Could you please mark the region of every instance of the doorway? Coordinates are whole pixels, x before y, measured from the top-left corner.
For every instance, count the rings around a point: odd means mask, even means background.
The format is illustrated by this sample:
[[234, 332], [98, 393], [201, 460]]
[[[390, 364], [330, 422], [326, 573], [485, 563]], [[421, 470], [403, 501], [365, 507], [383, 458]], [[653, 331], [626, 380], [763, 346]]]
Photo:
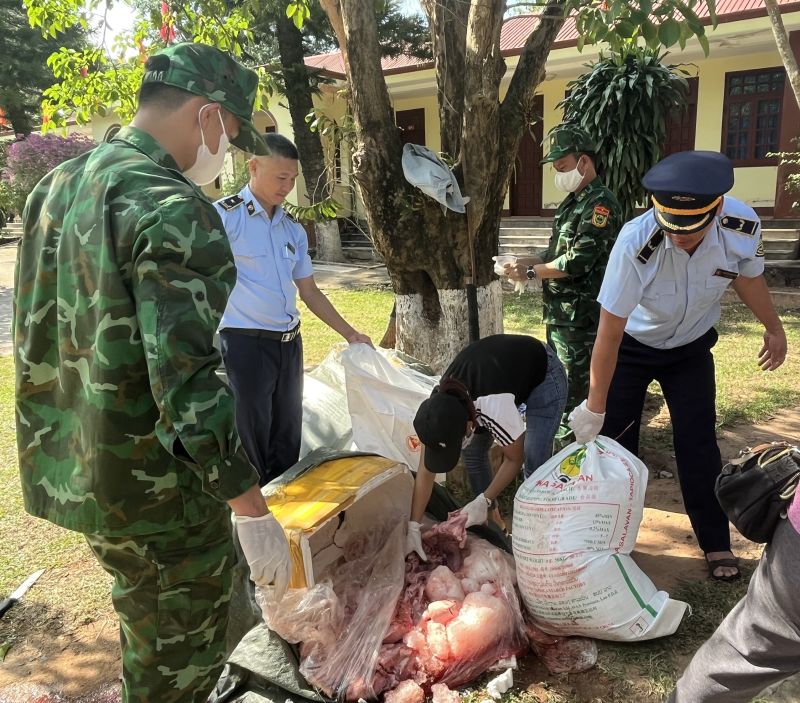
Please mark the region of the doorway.
[[[542, 167], [540, 162], [543, 157], [542, 145], [543, 139], [543, 123], [540, 117], [537, 122], [525, 129], [520, 144], [509, 189], [510, 197], [510, 216], [536, 216], [541, 215], [542, 207]], [[534, 102], [534, 114], [539, 116], [543, 115], [543, 95], [536, 95]]]

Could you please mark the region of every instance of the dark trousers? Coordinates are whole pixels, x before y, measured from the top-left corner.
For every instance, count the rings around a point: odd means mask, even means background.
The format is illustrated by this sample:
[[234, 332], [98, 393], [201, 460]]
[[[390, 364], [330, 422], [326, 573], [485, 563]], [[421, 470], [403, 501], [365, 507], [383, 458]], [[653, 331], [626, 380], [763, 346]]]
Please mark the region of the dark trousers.
[[728, 521], [715, 496], [714, 485], [721, 468], [721, 455], [716, 441], [715, 376], [712, 349], [719, 337], [713, 328], [700, 338], [686, 345], [672, 349], [655, 349], [639, 342], [625, 333], [620, 347], [617, 365], [609, 391], [605, 421], [601, 434], [616, 439], [632, 453], [638, 454], [641, 417], [648, 385], [655, 379], [660, 385], [669, 409], [678, 474], [685, 507], [701, 549], [705, 552], [730, 550], [730, 538]]
[[220, 333], [221, 349], [230, 385], [234, 394], [236, 409], [236, 425], [245, 451], [258, 472], [261, 486], [280, 475], [298, 461], [301, 441], [303, 382], [303, 349], [300, 335], [288, 342], [245, 335], [223, 329]]
[[[669, 703], [746, 703], [756, 697], [764, 688], [800, 671], [800, 600], [796, 596], [800, 575], [800, 536], [788, 520], [781, 520], [749, 584], [747, 594], [730, 612], [710, 638], [694, 656], [669, 699]], [[796, 700], [784, 694], [767, 700]]]

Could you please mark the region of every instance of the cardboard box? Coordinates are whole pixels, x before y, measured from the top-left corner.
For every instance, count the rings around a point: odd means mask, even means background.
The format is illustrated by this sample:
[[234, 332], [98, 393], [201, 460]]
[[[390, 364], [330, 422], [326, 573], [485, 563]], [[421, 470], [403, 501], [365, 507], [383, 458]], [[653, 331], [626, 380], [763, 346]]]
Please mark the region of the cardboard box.
[[293, 565], [290, 587], [295, 588], [314, 586], [321, 571], [342, 557], [342, 549], [349, 535], [368, 530], [379, 521], [409, 521], [413, 488], [413, 476], [404, 464], [378, 456], [351, 456], [324, 462], [297, 477], [267, 497], [269, 507], [286, 532], [290, 546]]

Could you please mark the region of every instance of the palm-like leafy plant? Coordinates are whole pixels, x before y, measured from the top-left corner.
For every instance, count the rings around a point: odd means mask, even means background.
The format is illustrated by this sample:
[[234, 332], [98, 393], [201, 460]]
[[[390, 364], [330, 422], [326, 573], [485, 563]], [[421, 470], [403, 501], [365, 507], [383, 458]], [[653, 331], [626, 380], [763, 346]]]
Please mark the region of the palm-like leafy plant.
[[600, 56], [600, 61], [588, 65], [591, 70], [568, 84], [569, 94], [560, 104], [564, 109], [564, 121], [579, 125], [589, 133], [597, 144], [597, 167], [606, 184], [619, 199], [626, 220], [632, 216], [637, 205], [644, 203], [645, 193], [640, 181], [645, 172], [659, 160], [666, 136], [666, 126], [671, 113], [685, 109], [688, 93], [687, 71], [664, 64], [657, 50], [628, 44], [618, 52]]

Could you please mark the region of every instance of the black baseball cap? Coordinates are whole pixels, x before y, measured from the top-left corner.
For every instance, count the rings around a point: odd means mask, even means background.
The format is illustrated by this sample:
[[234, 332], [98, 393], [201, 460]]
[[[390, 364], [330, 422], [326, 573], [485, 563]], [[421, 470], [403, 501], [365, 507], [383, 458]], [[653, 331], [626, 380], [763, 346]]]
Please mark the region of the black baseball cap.
[[469, 413], [463, 402], [450, 394], [434, 391], [431, 397], [420, 405], [413, 423], [417, 436], [425, 447], [425, 467], [433, 473], [447, 473], [455, 467], [459, 459], [463, 440], [466, 434], [466, 424], [469, 419]]

